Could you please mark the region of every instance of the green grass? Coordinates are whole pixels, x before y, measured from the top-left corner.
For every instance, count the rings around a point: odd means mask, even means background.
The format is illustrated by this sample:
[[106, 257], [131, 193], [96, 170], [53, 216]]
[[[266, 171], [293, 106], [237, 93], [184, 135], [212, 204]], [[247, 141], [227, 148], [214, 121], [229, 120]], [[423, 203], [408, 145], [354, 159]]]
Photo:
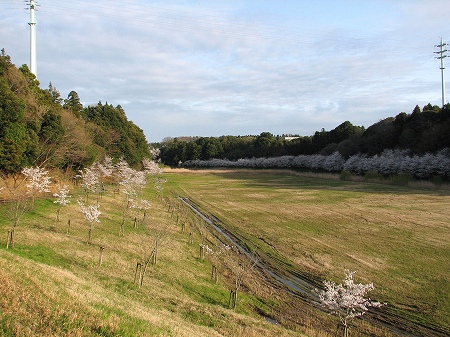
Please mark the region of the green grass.
[[[224, 275], [216, 285], [210, 279], [211, 265], [208, 260], [200, 260], [198, 256], [200, 234], [194, 231], [194, 244], [188, 244], [188, 233], [182, 233], [180, 225], [176, 225], [176, 217], [167, 212], [167, 206], [158, 201], [154, 192], [150, 188], [143, 191], [143, 196], [151, 201], [152, 205], [148, 215], [148, 221], [137, 229], [133, 228], [134, 213], [130, 210], [127, 217], [124, 237], [119, 236], [119, 229], [122, 218], [123, 195], [105, 194], [100, 200], [101, 222], [95, 225], [92, 245], [87, 244], [87, 231], [89, 226], [80, 213], [74, 196], [70, 205], [62, 209], [60, 222], [56, 221], [56, 206], [51, 198], [36, 200], [33, 210], [26, 213], [16, 228], [15, 248], [6, 250], [3, 243], [0, 249], [0, 335], [11, 336], [193, 336], [297, 336], [301, 334], [294, 330], [268, 324], [253, 305], [260, 302], [258, 295], [242, 293], [236, 311], [228, 309], [229, 284]], [[162, 234], [158, 256], [158, 265], [149, 265], [142, 288], [133, 283], [136, 263], [149, 255], [156, 233]], [[0, 233], [6, 234], [11, 225], [7, 212], [9, 206], [4, 204], [0, 206]], [[99, 246], [104, 246], [103, 263], [99, 265]], [[67, 220], [71, 221], [70, 230], [67, 234]]]

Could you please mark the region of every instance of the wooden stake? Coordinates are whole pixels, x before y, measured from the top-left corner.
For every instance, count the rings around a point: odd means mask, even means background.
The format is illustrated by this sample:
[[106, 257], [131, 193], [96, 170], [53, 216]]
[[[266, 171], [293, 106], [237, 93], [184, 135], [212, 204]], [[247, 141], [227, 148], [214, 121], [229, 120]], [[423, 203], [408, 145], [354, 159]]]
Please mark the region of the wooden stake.
[[100, 251], [99, 264], [101, 267], [103, 260], [103, 252], [105, 248], [102, 246], [100, 246]]

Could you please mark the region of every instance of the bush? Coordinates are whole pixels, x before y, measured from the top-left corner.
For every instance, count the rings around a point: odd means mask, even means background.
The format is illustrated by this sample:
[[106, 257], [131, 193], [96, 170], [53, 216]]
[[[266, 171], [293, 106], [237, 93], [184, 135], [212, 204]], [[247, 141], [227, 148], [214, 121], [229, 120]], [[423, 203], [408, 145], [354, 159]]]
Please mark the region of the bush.
[[407, 186], [413, 179], [413, 177], [411, 174], [407, 173], [401, 173], [397, 175], [394, 175], [392, 178], [392, 182], [397, 185]]
[[367, 180], [382, 180], [383, 178], [383, 176], [381, 174], [374, 170], [369, 170], [371, 171], [367, 171], [364, 175], [364, 178]]
[[352, 173], [350, 171], [346, 170], [342, 170], [340, 174], [340, 180], [344, 181], [348, 181], [351, 180], [352, 176]]

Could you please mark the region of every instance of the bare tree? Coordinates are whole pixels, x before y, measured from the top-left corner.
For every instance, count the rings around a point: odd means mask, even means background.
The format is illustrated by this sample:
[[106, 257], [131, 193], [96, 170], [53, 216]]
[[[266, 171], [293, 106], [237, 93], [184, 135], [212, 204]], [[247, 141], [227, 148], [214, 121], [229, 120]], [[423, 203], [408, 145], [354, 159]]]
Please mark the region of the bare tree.
[[225, 254], [226, 260], [224, 261], [232, 273], [233, 283], [231, 290], [230, 289], [229, 306], [230, 308], [235, 309], [237, 305], [238, 292], [243, 285], [246, 278], [251, 272], [258, 262], [255, 251], [253, 254], [247, 254], [243, 252], [236, 247], [232, 247], [229, 249], [227, 249], [227, 253]]
[[141, 235], [141, 243], [137, 249], [140, 253], [140, 260], [137, 262], [136, 267], [134, 279], [134, 283], [138, 283], [139, 288], [143, 286], [144, 279], [149, 265], [156, 265], [158, 261], [158, 255], [161, 244], [164, 240], [168, 234], [168, 224], [162, 225], [156, 225], [152, 227], [150, 225], [147, 220], [147, 222], [143, 224], [147, 235]]

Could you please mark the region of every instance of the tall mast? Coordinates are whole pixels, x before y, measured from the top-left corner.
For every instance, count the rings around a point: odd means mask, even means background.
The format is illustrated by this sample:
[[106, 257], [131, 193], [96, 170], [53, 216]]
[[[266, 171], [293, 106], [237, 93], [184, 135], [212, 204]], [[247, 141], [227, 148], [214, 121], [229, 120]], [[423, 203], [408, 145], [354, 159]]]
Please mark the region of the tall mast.
[[30, 29], [30, 70], [37, 78], [37, 65], [36, 44], [36, 24], [37, 24], [35, 15], [36, 5], [36, 1], [34, 0], [30, 0], [29, 4], [30, 6], [30, 23], [29, 21]]

